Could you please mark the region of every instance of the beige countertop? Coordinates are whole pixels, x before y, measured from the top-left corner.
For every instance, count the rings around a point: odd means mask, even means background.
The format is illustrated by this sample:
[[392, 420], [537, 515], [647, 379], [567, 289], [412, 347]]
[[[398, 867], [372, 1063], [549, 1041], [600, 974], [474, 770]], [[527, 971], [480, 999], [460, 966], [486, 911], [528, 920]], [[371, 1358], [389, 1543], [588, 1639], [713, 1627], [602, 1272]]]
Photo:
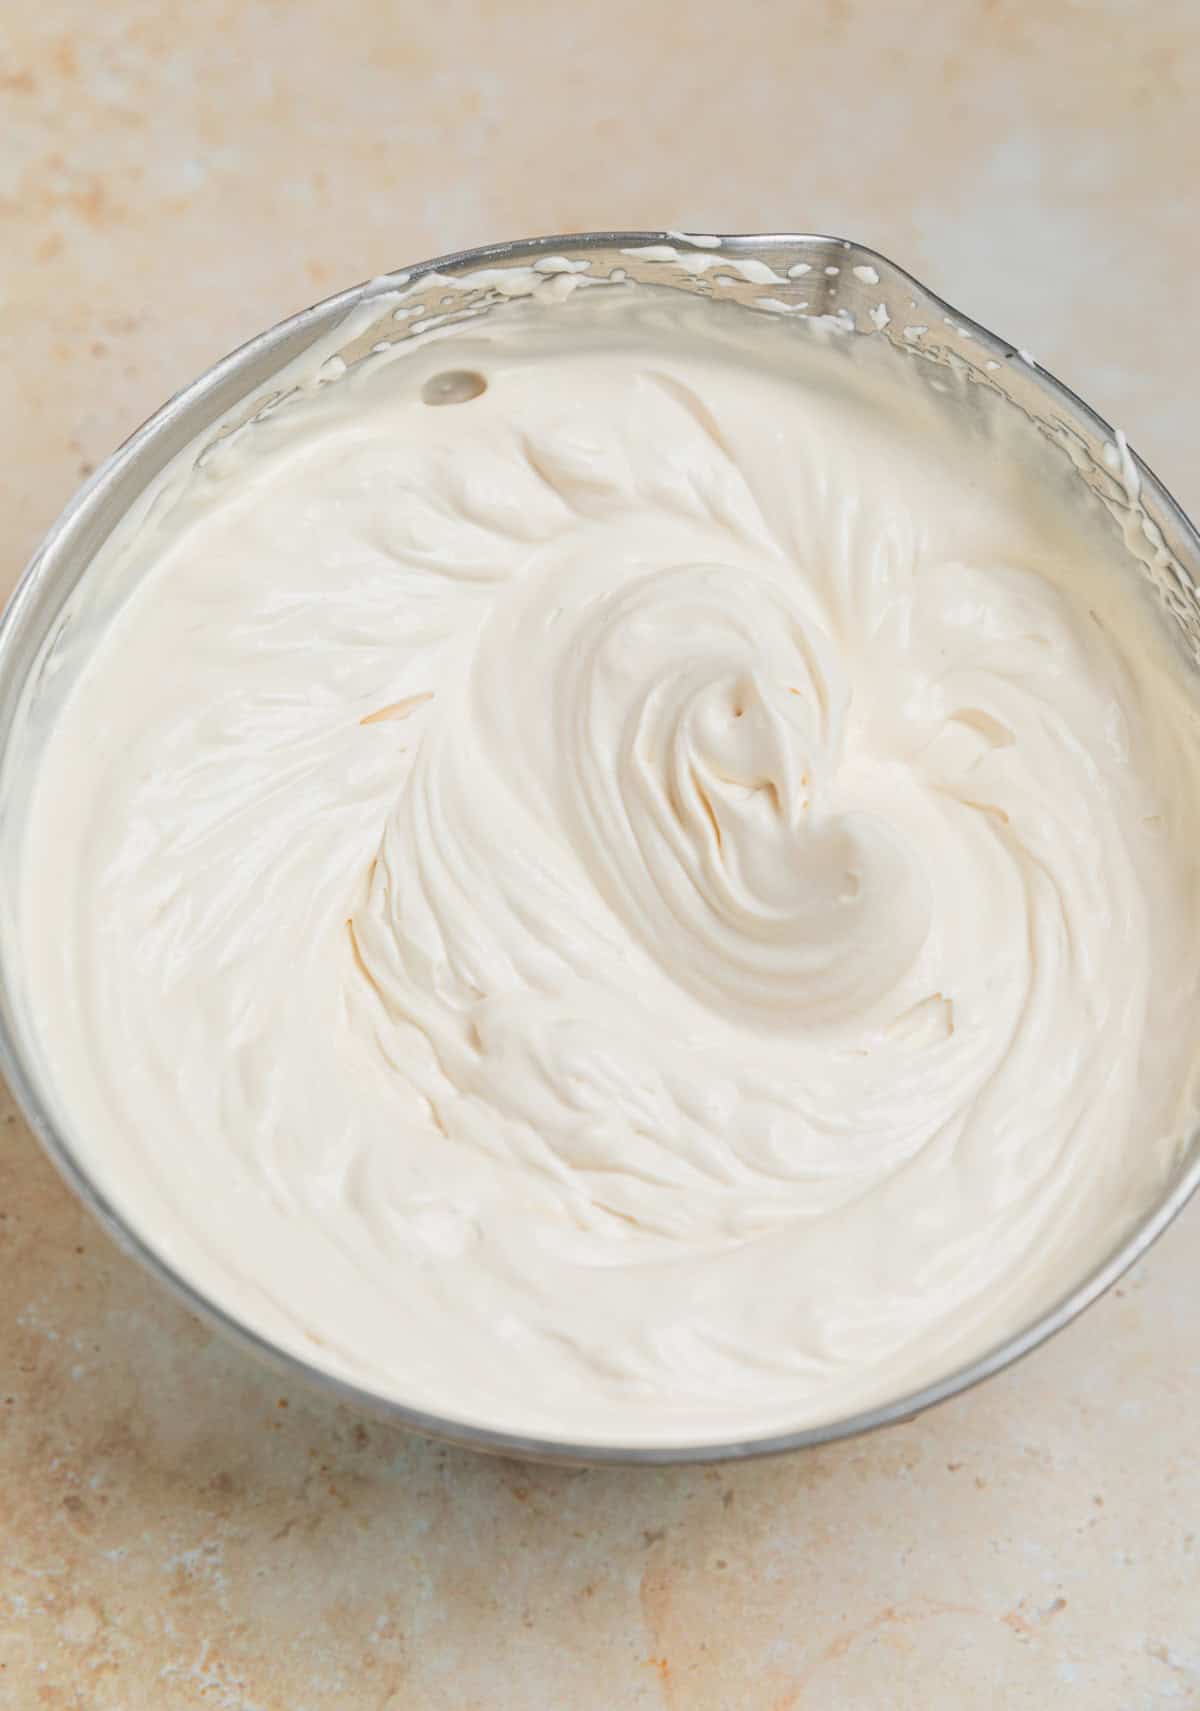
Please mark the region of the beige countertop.
[[[502, 1711], [799, 1711], [1076, 1705], [1107, 1711], [1200, 1702], [1200, 1205], [1086, 1318], [1011, 1372], [919, 1421], [827, 1450], [722, 1471], [559, 1471], [486, 1460], [407, 1438], [280, 1383], [202, 1327], [114, 1249], [64, 1188], [6, 1100], [0, 1110], [0, 1699], [3, 1710]], [[163, 398], [236, 342], [315, 297], [400, 263], [483, 240], [609, 225], [834, 231], [877, 247], [1045, 362], [1121, 426], [1187, 506], [1200, 510], [1200, 366], [1190, 328], [1200, 261], [1195, 90], [1200, 82], [1200, 20], [1192, 4], [911, 4], [611, 0], [606, 6], [455, 0], [427, 8], [364, 0], [182, 4], [177, 0], [9, 6], [0, 39], [0, 589], [4, 590], [77, 481]]]

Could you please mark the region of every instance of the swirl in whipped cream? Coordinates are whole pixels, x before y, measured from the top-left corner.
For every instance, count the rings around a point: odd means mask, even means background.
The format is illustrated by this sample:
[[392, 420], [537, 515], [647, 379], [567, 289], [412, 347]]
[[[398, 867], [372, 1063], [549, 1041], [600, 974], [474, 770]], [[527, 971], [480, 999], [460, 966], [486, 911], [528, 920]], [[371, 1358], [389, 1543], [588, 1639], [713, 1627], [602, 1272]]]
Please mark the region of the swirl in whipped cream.
[[823, 1420], [928, 1380], [1014, 1328], [1078, 1280], [1169, 1172], [1192, 1114], [1197, 957], [1198, 726], [1181, 670], [1121, 562], [1121, 538], [1056, 453], [981, 394], [938, 392], [920, 359], [702, 304], [667, 314], [652, 294], [608, 292], [555, 307], [509, 307], [478, 329], [384, 358], [240, 435], [132, 551], [146, 574], [100, 643], [53, 735], [30, 837], [28, 897], [35, 999], [70, 1126], [95, 1171], [152, 1242], [222, 1305], [310, 1359], [417, 1406], [486, 1424], [583, 1440], [700, 1441]]

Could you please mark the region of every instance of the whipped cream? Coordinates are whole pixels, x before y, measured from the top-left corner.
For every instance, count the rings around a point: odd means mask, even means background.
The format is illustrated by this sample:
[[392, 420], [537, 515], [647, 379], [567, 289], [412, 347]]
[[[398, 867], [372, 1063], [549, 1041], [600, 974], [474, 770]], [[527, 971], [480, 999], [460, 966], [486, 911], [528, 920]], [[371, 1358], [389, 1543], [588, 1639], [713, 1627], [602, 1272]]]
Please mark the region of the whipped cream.
[[172, 495], [109, 543], [85, 579], [87, 659], [48, 739], [25, 849], [24, 934], [35, 1025], [65, 1126], [103, 1190], [156, 1250], [220, 1306], [306, 1360], [413, 1406], [493, 1428], [593, 1442], [697, 1444], [823, 1421], [913, 1389], [1011, 1332], [1078, 1282], [1167, 1178], [1194, 1113], [1200, 922], [1200, 735], [1184, 673], [1106, 515], [1062, 456], [1008, 407], [910, 351], [629, 286], [502, 308], [477, 325], [413, 340], [229, 436]]

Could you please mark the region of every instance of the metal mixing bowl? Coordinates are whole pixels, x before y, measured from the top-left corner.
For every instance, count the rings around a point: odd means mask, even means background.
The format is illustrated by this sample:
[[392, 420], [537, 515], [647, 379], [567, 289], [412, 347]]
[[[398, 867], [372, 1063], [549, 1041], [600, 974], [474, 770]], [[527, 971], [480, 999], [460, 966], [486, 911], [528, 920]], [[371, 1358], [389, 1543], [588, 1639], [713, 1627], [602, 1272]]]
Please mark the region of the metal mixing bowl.
[[930, 1385], [835, 1422], [769, 1437], [683, 1448], [576, 1445], [492, 1431], [442, 1419], [356, 1386], [278, 1348], [210, 1302], [155, 1251], [152, 1232], [126, 1224], [54, 1119], [36, 1053], [15, 933], [17, 860], [30, 778], [55, 699], [54, 673], [42, 671], [69, 597], [101, 544], [171, 461], [186, 452], [186, 467], [209, 443], [281, 398], [296, 381], [298, 360], [325, 355], [330, 378], [380, 344], [410, 337], [436, 317], [465, 320], [501, 309], [517, 282], [536, 269], [550, 295], [580, 278], [640, 282], [735, 302], [775, 315], [830, 318], [850, 337], [884, 338], [943, 367], [960, 391], [980, 386], [1009, 400], [1063, 454], [1117, 518], [1130, 545], [1131, 574], [1145, 573], [1182, 648], [1200, 663], [1200, 536], [1158, 480], [1125, 449], [1124, 439], [1027, 356], [953, 309], [884, 257], [842, 239], [791, 234], [716, 238], [675, 233], [604, 232], [491, 246], [452, 255], [343, 291], [251, 340], [169, 402], [102, 465], [71, 501], [28, 566], [0, 624], [0, 874], [0, 1064], [35, 1134], [69, 1183], [125, 1250], [135, 1255], [193, 1309], [275, 1364], [397, 1424], [492, 1452], [577, 1463], [661, 1463], [732, 1459], [819, 1444], [908, 1418], [1006, 1366], [1072, 1320], [1147, 1250], [1200, 1183], [1200, 1137], [1194, 1137], [1174, 1178], [1157, 1201], [1068, 1293], [1014, 1335]]

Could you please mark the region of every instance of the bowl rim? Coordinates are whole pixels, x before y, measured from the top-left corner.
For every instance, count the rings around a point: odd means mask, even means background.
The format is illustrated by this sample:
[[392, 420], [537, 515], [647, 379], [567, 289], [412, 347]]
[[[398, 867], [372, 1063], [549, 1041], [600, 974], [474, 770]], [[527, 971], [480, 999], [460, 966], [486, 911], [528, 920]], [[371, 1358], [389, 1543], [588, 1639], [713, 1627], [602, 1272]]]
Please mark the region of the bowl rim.
[[[1145, 1254], [1200, 1186], [1200, 1149], [1191, 1135], [1192, 1157], [1165, 1191], [1086, 1275], [1029, 1323], [941, 1377], [888, 1400], [817, 1425], [710, 1443], [575, 1441], [498, 1429], [411, 1406], [386, 1393], [336, 1374], [273, 1341], [204, 1294], [119, 1213], [52, 1118], [10, 1016], [7, 958], [0, 953], [0, 1069], [33, 1134], [63, 1178], [123, 1251], [136, 1259], [188, 1309], [265, 1363], [340, 1402], [401, 1428], [463, 1447], [519, 1459], [576, 1465], [678, 1465], [737, 1461], [828, 1444], [902, 1422], [964, 1392], [1043, 1344], [1090, 1306]], [[118, 446], [75, 492], [34, 551], [0, 617], [0, 674], [5, 672], [40, 595], [69, 562], [84, 524], [101, 513], [107, 495], [140, 456], [214, 396], [224, 384], [276, 351], [305, 352], [357, 307], [433, 272], [461, 273], [495, 264], [508, 266], [554, 254], [673, 246], [683, 253], [694, 241], [686, 232], [668, 231], [598, 231], [501, 242], [455, 251], [351, 286], [291, 315], [242, 343], [171, 397]], [[1093, 432], [1124, 445], [1124, 438], [1069, 388], [1021, 351], [957, 309], [878, 251], [844, 238], [812, 233], [714, 234], [702, 242], [714, 255], [786, 250], [841, 251], [843, 265], [879, 269], [929, 315], [939, 317], [998, 358], [1023, 358], [1040, 389]], [[1200, 564], [1200, 533], [1154, 473], [1129, 450], [1139, 480]], [[17, 704], [31, 669], [28, 662], [0, 715], [0, 761], [6, 756]]]

